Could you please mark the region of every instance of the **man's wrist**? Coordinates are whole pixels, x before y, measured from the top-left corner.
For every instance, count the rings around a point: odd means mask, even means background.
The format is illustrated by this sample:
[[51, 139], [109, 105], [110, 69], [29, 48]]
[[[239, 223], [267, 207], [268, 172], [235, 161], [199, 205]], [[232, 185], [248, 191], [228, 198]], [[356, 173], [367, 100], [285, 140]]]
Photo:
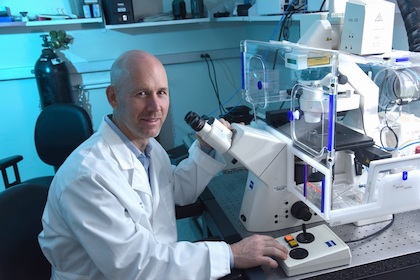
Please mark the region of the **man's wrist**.
[[229, 246], [230, 258], [230, 268], [233, 269], [234, 267], [234, 258], [231, 246]]

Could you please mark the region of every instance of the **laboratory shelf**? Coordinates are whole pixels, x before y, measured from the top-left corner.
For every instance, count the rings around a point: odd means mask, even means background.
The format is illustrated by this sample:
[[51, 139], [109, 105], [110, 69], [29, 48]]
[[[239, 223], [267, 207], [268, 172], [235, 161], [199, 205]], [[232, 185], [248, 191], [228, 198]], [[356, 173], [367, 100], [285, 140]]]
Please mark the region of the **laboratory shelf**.
[[[172, 25], [193, 24], [197, 23], [220, 22], [276, 22], [282, 19], [283, 15], [277, 15], [275, 16], [241, 16], [221, 17], [217, 18], [209, 17], [194, 19], [173, 20], [155, 21], [146, 22], [130, 23], [123, 24], [105, 25], [105, 29], [122, 29], [139, 28], [161, 26]], [[322, 12], [320, 13], [308, 13], [294, 14], [292, 17], [293, 20], [301, 20], [303, 19], [312, 21], [317, 19], [326, 18], [327, 13]]]
[[214, 18], [213, 21], [218, 22], [244, 22], [263, 21], [276, 21], [280, 20], [282, 16], [233, 16], [229, 17], [224, 17]]
[[24, 22], [0, 22], [0, 27], [13, 27], [26, 26], [26, 23]]
[[[276, 22], [280, 20], [285, 16], [283, 15], [272, 15], [270, 16], [236, 16], [226, 17], [212, 18], [212, 21], [219, 22], [272, 22]], [[315, 13], [297, 13], [292, 15], [292, 20], [299, 20], [311, 18], [312, 19], [321, 19], [326, 18], [326, 17], [328, 13], [326, 12], [319, 12]]]
[[106, 30], [107, 29], [127, 29], [131, 28], [152, 27], [156, 26], [175, 25], [190, 24], [199, 23], [203, 23], [210, 22], [210, 18], [199, 18], [195, 19], [191, 19], [173, 20], [161, 21], [151, 22], [147, 22], [129, 23], [123, 24], [105, 25]]
[[26, 26], [39, 26], [58, 25], [78, 24], [95, 23], [102, 23], [103, 19], [101, 18], [86, 18], [82, 19], [72, 19], [58, 20], [38, 21], [30, 21], [26, 23]]
[[79, 24], [98, 23], [102, 23], [104, 19], [100, 18], [84, 18], [82, 19], [75, 19], [53, 20], [34, 21], [22, 22], [2, 22], [0, 23], [0, 27], [23, 27], [42, 26], [47, 26], [64, 25]]

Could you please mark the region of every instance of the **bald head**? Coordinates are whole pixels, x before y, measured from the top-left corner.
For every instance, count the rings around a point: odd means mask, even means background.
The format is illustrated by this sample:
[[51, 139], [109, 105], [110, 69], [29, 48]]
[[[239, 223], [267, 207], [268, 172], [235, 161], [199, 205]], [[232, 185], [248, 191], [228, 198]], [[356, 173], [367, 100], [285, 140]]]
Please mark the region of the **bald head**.
[[163, 67], [160, 61], [154, 56], [144, 51], [136, 50], [132, 50], [126, 52], [119, 56], [113, 64], [111, 68], [110, 77], [111, 84], [116, 87], [119, 88], [126, 84], [128, 80], [132, 79], [136, 73], [138, 69], [143, 69], [149, 67]]
[[169, 106], [169, 93], [167, 75], [164, 67], [160, 61], [154, 56], [146, 52], [137, 50], [124, 52], [114, 63], [111, 68], [111, 85], [107, 87], [106, 92], [108, 100], [113, 109], [113, 115], [112, 120], [129, 139], [142, 151], [147, 144], [149, 138], [157, 136], [163, 123], [166, 118]]

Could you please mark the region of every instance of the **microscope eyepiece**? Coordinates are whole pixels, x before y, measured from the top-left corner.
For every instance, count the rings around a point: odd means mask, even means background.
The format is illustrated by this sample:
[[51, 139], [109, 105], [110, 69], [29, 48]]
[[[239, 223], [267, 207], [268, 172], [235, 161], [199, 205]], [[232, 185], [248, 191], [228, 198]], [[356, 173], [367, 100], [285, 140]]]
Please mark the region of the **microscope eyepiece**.
[[210, 117], [208, 120], [204, 117], [202, 117], [191, 111], [186, 114], [184, 119], [199, 136], [209, 145], [221, 153], [225, 153], [230, 147], [232, 139], [232, 131], [219, 121], [213, 117]]
[[198, 132], [202, 130], [206, 123], [206, 120], [205, 120], [197, 114], [195, 112], [189, 111], [184, 118], [188, 125], [190, 125], [192, 129]]

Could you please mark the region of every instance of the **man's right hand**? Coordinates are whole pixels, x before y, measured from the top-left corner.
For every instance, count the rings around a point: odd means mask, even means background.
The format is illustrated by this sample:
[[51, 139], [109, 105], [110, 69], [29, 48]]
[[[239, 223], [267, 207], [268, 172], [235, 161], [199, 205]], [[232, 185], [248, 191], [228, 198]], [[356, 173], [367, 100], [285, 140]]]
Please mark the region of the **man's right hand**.
[[231, 249], [234, 257], [234, 268], [244, 269], [259, 266], [268, 266], [275, 269], [278, 265], [277, 261], [272, 258], [281, 259], [286, 259], [288, 255], [288, 250], [276, 240], [273, 237], [265, 235], [256, 235], [258, 234], [245, 238], [238, 242], [231, 245]]

